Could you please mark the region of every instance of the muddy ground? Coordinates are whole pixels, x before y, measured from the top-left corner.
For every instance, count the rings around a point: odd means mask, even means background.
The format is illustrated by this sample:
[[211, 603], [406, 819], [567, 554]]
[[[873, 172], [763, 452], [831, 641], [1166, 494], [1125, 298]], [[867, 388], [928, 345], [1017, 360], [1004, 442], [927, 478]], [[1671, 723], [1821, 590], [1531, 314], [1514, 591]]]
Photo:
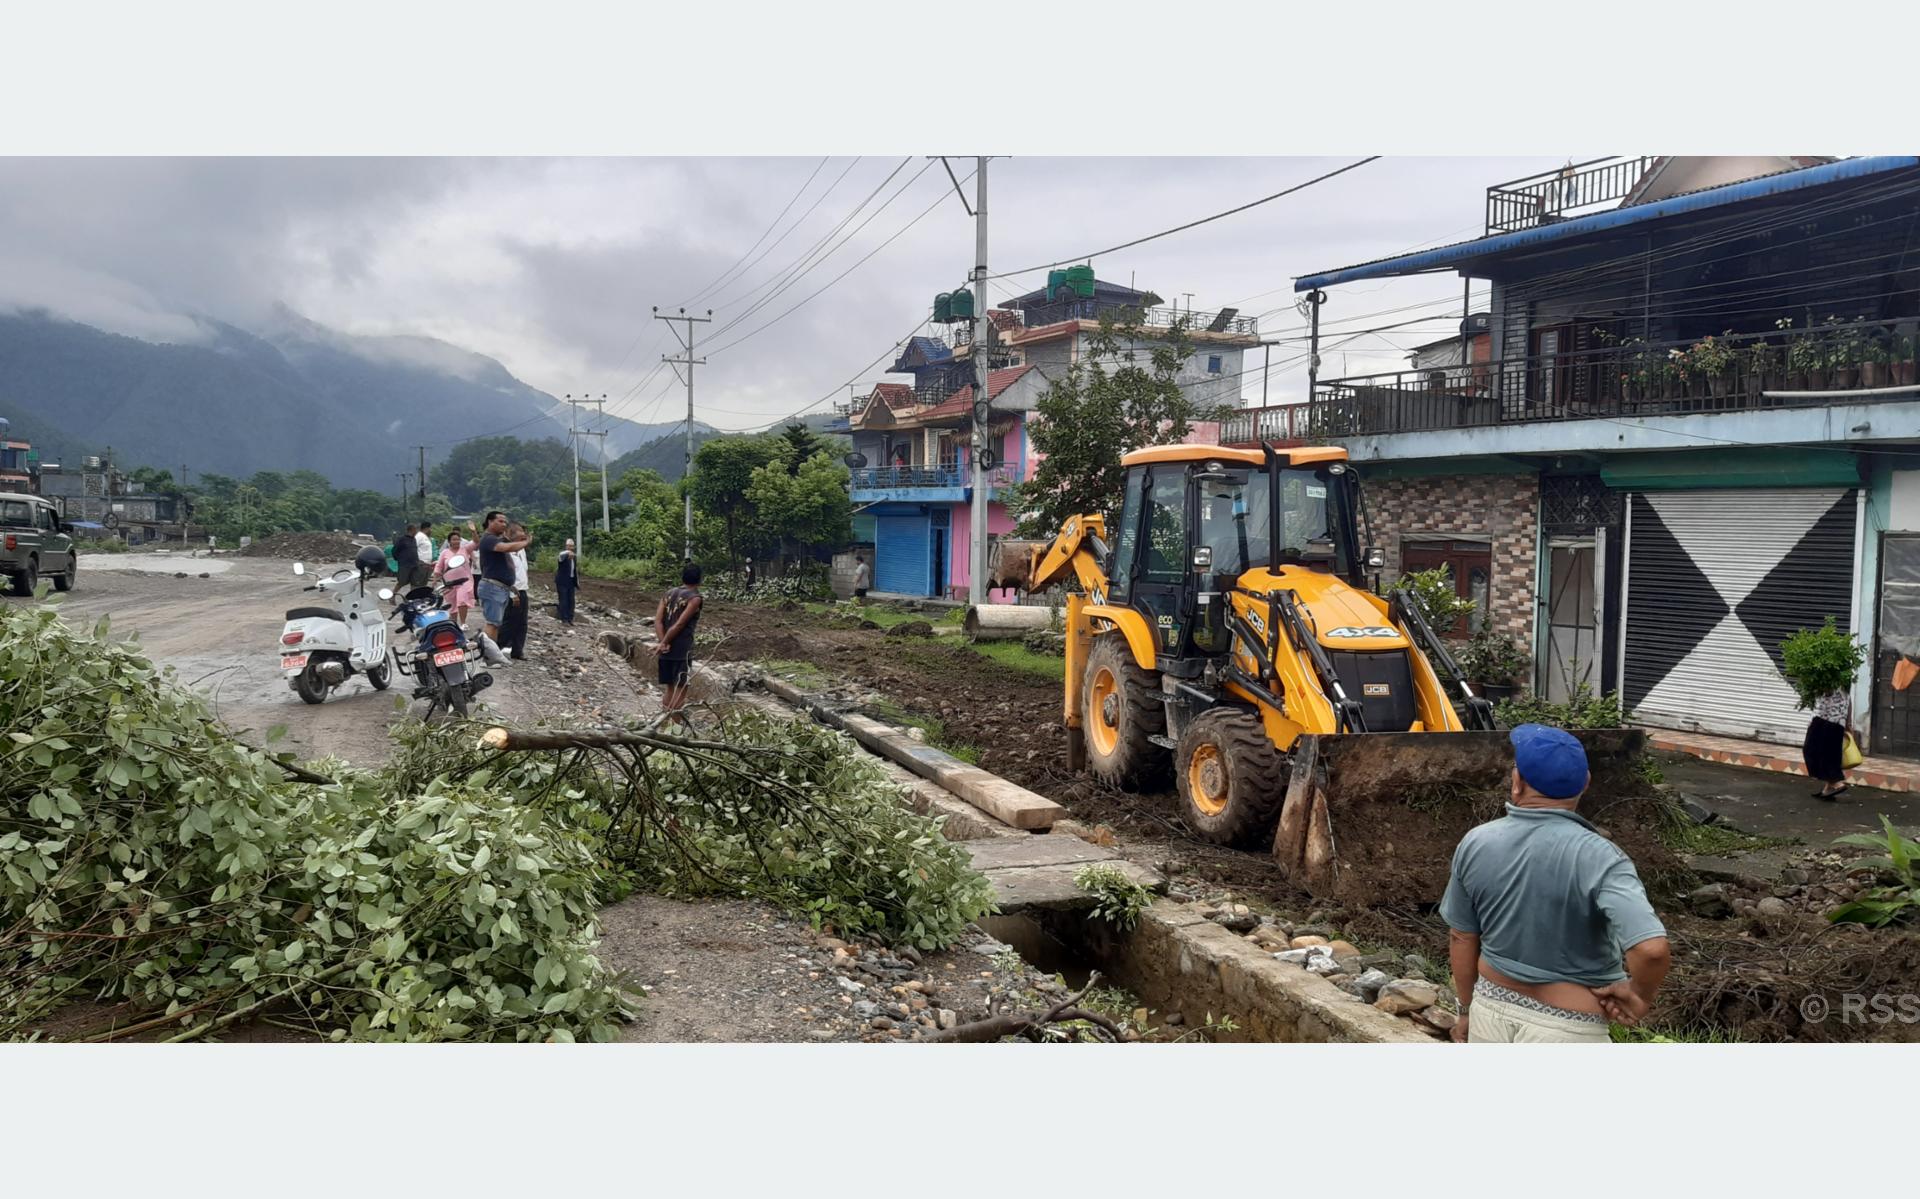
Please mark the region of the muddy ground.
[[[1829, 805], [1812, 824], [1791, 814], [1782, 825], [1821, 830], [1798, 843], [1752, 844], [1740, 853], [1673, 842], [1662, 821], [1674, 803], [1693, 798], [1738, 809], [1726, 799], [1752, 790], [1781, 794], [1780, 779], [1690, 761], [1676, 769], [1681, 785], [1608, 798], [1592, 816], [1634, 858], [1675, 945], [1677, 962], [1654, 1023], [1677, 1032], [1758, 1040], [1903, 1040], [1920, 1036], [1920, 1025], [1806, 1019], [1809, 996], [1821, 996], [1834, 1011], [1847, 994], [1920, 994], [1920, 934], [1869, 931], [1827, 921], [1822, 913], [1870, 881], [1830, 851], [1829, 829], [1877, 829], [1873, 812], [1907, 809], [1905, 801], [1868, 793], [1838, 817]], [[1296, 921], [1331, 925], [1362, 946], [1415, 951], [1444, 964], [1447, 929], [1432, 912], [1437, 895], [1375, 903], [1334, 903], [1300, 892], [1262, 854], [1216, 847], [1195, 838], [1178, 817], [1174, 794], [1125, 794], [1064, 770], [1060, 684], [983, 658], [958, 638], [902, 639], [793, 607], [713, 601], [703, 624], [725, 633], [708, 660], [805, 662], [820, 673], [805, 688], [847, 700], [881, 697], [883, 707], [940, 723], [942, 744], [976, 748], [980, 765], [1067, 806], [1080, 823], [1111, 828], [1125, 856], [1173, 875], [1175, 893], [1206, 900], [1229, 896]], [[1478, 818], [1499, 814], [1502, 795], [1461, 797], [1467, 808], [1395, 822], [1395, 855], [1441, 881], [1460, 834]], [[651, 613], [656, 595], [637, 584], [584, 580], [584, 597], [634, 614]], [[1715, 878], [1744, 900], [1741, 911], [1721, 912], [1688, 896]], [[1788, 910], [1751, 910], [1762, 898], [1775, 898]], [[1759, 816], [1750, 803], [1743, 812], [1750, 826]]]

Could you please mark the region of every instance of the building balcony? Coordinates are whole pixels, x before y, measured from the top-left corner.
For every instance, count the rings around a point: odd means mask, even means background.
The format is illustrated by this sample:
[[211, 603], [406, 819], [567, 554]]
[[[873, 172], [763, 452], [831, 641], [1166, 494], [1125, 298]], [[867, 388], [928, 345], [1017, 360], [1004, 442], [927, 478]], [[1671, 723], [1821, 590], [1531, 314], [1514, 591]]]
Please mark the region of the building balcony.
[[1304, 444], [1309, 438], [1310, 405], [1302, 403], [1236, 410], [1223, 420], [1220, 436], [1221, 444], [1232, 446], [1256, 446], [1262, 443], [1272, 443], [1283, 446]]
[[[1524, 362], [1496, 362], [1403, 371], [1317, 382], [1306, 419], [1316, 437], [1359, 438], [1460, 430], [1543, 428], [1582, 422], [1611, 424], [1614, 434], [1601, 439], [1554, 434], [1529, 438], [1529, 444], [1572, 446], [1575, 440], [1623, 443], [1619, 428], [1664, 427], [1675, 419], [1920, 401], [1916, 356], [1917, 335], [1888, 325], [1870, 326], [1858, 322], [1782, 333], [1722, 336], [1687, 342], [1628, 342], [1590, 351], [1537, 356]], [[1806, 423], [1802, 420], [1768, 421], [1770, 427]]]
[[[857, 503], [898, 501], [926, 503], [963, 502], [971, 498], [972, 482], [971, 467], [962, 463], [933, 466], [898, 466], [857, 468], [850, 472], [850, 496]], [[1000, 466], [986, 473], [991, 497], [998, 498], [1005, 490], [1022, 481], [1024, 473], [1016, 466]]]
[[1258, 338], [1258, 321], [1256, 317], [1239, 315], [1237, 308], [1215, 311], [1193, 311], [1169, 307], [1156, 307], [1141, 309], [1090, 298], [1065, 299], [1028, 309], [1024, 314], [1026, 331], [1070, 320], [1098, 321], [1109, 314], [1116, 321], [1137, 318], [1143, 329], [1170, 328], [1177, 322], [1184, 322], [1189, 331], [1253, 338]]
[[1486, 195], [1486, 235], [1512, 232], [1550, 223], [1582, 211], [1625, 200], [1655, 162], [1656, 155], [1598, 159], [1491, 186]]

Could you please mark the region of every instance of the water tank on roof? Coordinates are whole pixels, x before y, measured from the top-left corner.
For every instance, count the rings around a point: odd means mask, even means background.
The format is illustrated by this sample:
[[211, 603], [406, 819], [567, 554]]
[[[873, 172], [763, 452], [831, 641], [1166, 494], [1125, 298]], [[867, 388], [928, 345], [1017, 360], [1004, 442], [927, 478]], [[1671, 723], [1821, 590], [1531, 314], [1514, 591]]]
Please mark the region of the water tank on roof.
[[1095, 293], [1095, 276], [1093, 268], [1089, 264], [1067, 268], [1064, 272], [1064, 281], [1073, 292], [1084, 298], [1092, 298]]
[[1058, 298], [1061, 289], [1064, 285], [1065, 276], [1066, 272], [1062, 269], [1056, 268], [1048, 272], [1046, 288], [1046, 294], [1049, 300]]
[[937, 323], [946, 323], [952, 321], [951, 293], [938, 293], [934, 300], [933, 321]]
[[951, 318], [956, 321], [971, 320], [974, 315], [974, 295], [969, 291], [957, 291], [950, 294]]

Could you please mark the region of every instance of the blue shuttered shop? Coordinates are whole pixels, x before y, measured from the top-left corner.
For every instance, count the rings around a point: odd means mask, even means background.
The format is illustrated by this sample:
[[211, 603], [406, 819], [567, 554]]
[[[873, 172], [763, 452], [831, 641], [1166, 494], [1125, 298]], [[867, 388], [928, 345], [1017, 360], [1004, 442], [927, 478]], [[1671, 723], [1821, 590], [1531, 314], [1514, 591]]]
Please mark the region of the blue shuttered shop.
[[876, 512], [874, 534], [875, 553], [874, 590], [916, 596], [932, 596], [944, 592], [948, 514], [944, 508], [920, 508], [906, 513]]

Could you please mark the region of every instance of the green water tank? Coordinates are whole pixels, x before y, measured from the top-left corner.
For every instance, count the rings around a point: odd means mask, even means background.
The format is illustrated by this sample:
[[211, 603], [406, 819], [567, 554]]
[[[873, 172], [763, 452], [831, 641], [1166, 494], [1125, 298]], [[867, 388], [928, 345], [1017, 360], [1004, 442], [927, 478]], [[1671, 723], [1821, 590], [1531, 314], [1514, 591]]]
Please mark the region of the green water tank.
[[956, 321], [971, 320], [974, 315], [974, 295], [969, 291], [957, 291], [950, 294], [951, 318]]
[[1084, 298], [1092, 298], [1095, 293], [1095, 276], [1093, 268], [1089, 265], [1081, 265], [1068, 268], [1064, 271], [1065, 282], [1073, 292]]
[[1048, 272], [1046, 291], [1047, 298], [1051, 300], [1059, 298], [1061, 289], [1064, 285], [1066, 273], [1064, 269], [1055, 268]]
[[946, 323], [951, 321], [953, 317], [951, 299], [951, 293], [938, 293], [934, 300], [933, 321], [937, 323]]

